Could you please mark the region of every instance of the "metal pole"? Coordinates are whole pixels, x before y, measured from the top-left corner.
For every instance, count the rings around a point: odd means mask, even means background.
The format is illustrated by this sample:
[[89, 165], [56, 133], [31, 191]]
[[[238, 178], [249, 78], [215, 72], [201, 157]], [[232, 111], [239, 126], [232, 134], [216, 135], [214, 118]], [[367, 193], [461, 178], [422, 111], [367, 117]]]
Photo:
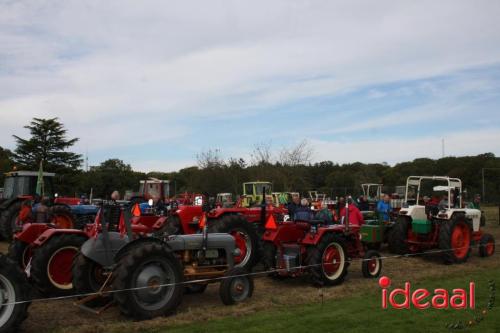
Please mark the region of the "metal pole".
[[482, 168], [482, 199], [484, 203], [485, 201], [485, 189], [484, 174], [484, 170], [486, 169]]

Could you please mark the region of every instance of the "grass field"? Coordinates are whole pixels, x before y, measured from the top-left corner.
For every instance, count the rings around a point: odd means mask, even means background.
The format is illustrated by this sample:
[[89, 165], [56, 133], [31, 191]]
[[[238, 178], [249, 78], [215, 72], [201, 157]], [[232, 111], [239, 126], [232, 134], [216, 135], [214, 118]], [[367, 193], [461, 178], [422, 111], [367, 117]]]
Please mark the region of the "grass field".
[[277, 310], [264, 311], [237, 319], [231, 318], [180, 326], [174, 326], [164, 330], [158, 329], [154, 332], [167, 331], [171, 333], [194, 332], [307, 332], [368, 332], [372, 333], [381, 332], [432, 332], [441, 331], [500, 332], [500, 307], [496, 306], [485, 314], [481, 322], [464, 330], [447, 329], [447, 324], [461, 320], [465, 322], [471, 321], [485, 309], [489, 299], [490, 291], [488, 285], [489, 280], [500, 281], [500, 267], [487, 272], [478, 272], [467, 276], [455, 277], [450, 276], [439, 279], [425, 279], [413, 285], [412, 290], [422, 287], [432, 291], [436, 288], [444, 288], [451, 291], [455, 288], [467, 288], [469, 281], [476, 281], [476, 311], [468, 310], [438, 310], [434, 309], [420, 310], [412, 309], [408, 310], [380, 309], [381, 295], [380, 288], [375, 288], [371, 291], [360, 292], [341, 299], [327, 301], [322, 304], [312, 304], [297, 306], [285, 306]]

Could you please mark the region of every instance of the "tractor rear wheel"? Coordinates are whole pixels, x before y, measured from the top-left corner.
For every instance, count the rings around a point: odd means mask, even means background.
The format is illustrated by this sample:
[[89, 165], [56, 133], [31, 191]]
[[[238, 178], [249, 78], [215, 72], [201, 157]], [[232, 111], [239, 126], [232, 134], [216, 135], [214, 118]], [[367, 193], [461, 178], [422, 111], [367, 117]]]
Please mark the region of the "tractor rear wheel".
[[[87, 294], [96, 293], [99, 291], [106, 281], [108, 276], [104, 274], [103, 267], [80, 252], [75, 258], [73, 262], [72, 275], [72, 280], [73, 288], [76, 294]], [[97, 298], [85, 303], [86, 306], [93, 307], [101, 306], [107, 303], [109, 297], [105, 297], [105, 299], [101, 298]]]
[[373, 250], [368, 250], [365, 254], [363, 258], [362, 265], [362, 273], [365, 278], [375, 278], [379, 276], [381, 272], [382, 268], [382, 260], [380, 255], [377, 251]]
[[456, 263], [461, 263], [467, 261], [471, 250], [472, 230], [471, 223], [466, 218], [464, 214], [456, 214], [452, 216], [451, 220], [442, 222], [439, 233], [439, 249], [442, 250], [442, 257], [445, 263], [449, 264]]
[[[4, 255], [0, 255], [0, 294], [2, 298], [0, 301], [0, 332], [17, 332], [22, 321], [26, 319], [28, 315], [29, 302], [31, 289], [29, 285], [25, 274], [21, 270], [16, 263], [11, 260]], [[16, 302], [26, 302], [24, 303], [13, 304]]]
[[309, 257], [308, 264], [311, 268], [311, 275], [313, 283], [318, 286], [329, 285], [337, 285], [342, 283], [347, 273], [347, 254], [344, 240], [338, 235], [329, 233], [325, 235], [311, 252]]
[[226, 272], [223, 279], [220, 284], [219, 293], [221, 299], [224, 305], [233, 305], [237, 303], [241, 303], [252, 296], [254, 288], [254, 283], [252, 277], [248, 275], [248, 271], [241, 268], [236, 267]]
[[166, 315], [175, 311], [181, 302], [185, 286], [181, 283], [183, 279], [183, 268], [172, 252], [164, 246], [155, 242], [142, 243], [140, 247], [135, 247], [122, 256], [113, 272], [114, 278], [112, 286], [114, 291], [123, 290], [112, 294], [115, 300], [123, 314], [138, 320], [150, 319], [154, 317]]
[[50, 207], [49, 211], [50, 221], [52, 224], [56, 225], [58, 229], [83, 229], [83, 226], [76, 226], [76, 220], [69, 207], [62, 205], [56, 205], [51, 207]]
[[407, 217], [401, 216], [397, 218], [397, 219], [388, 236], [388, 245], [389, 251], [396, 254], [403, 255], [409, 253], [409, 248], [407, 242], [408, 236], [408, 232], [410, 228], [411, 222]]
[[259, 238], [253, 225], [246, 220], [243, 216], [235, 215], [227, 215], [211, 224], [209, 232], [229, 233], [235, 238], [236, 246], [240, 252], [240, 254], [234, 258], [235, 262], [235, 267], [239, 267], [250, 271], [257, 262], [258, 260], [258, 256]]
[[36, 287], [41, 294], [47, 296], [58, 296], [73, 294], [72, 271], [73, 260], [79, 252], [80, 248], [87, 238], [78, 234], [56, 234], [42, 245], [38, 248], [34, 249], [31, 264], [31, 276]]
[[483, 234], [480, 240], [479, 253], [480, 257], [488, 257], [493, 255], [495, 251], [495, 242], [493, 236], [490, 234]]
[[14, 239], [10, 245], [7, 255], [10, 259], [18, 264], [20, 268], [24, 270], [27, 266], [32, 255], [32, 249], [31, 245], [18, 239]]
[[15, 229], [17, 220], [23, 203], [22, 201], [16, 201], [1, 213], [0, 218], [0, 236], [7, 241], [11, 240]]

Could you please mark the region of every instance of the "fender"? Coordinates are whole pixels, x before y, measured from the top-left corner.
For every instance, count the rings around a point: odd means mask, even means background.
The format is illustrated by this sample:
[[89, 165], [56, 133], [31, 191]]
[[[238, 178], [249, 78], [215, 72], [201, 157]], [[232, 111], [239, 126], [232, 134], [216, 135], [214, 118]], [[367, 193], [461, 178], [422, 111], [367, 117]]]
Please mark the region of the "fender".
[[[315, 233], [309, 232], [307, 236], [302, 239], [302, 243], [305, 245], [312, 245], [314, 246], [318, 244], [325, 234], [330, 233], [343, 234], [344, 230], [345, 230], [345, 226], [340, 224], [334, 224], [336, 225], [332, 225], [325, 227], [320, 227]], [[353, 229], [356, 227], [352, 225], [351, 224], [350, 228]]]
[[76, 229], [59, 229], [51, 227], [43, 232], [37, 239], [33, 242], [34, 246], [41, 246], [51, 238], [56, 235], [59, 234], [74, 234], [81, 235], [87, 238], [90, 237], [84, 231]]
[[27, 223], [22, 226], [22, 231], [15, 234], [13, 239], [21, 241], [25, 243], [32, 244], [41, 235], [48, 229], [55, 228], [45, 223]]
[[151, 237], [143, 238], [145, 237], [141, 237], [127, 243], [120, 248], [116, 253], [114, 256], [114, 262], [118, 262], [118, 261], [128, 250], [137, 245], [139, 245], [143, 243], [150, 243], [152, 242], [157, 243], [164, 246], [164, 242], [160, 239]]
[[272, 242], [278, 246], [282, 243], [287, 242], [295, 242], [300, 239], [304, 238], [306, 233], [308, 230], [308, 226], [299, 223], [291, 222], [283, 222], [278, 225], [276, 230], [271, 230], [269, 229], [265, 231], [263, 236], [263, 240]]
[[193, 218], [202, 216], [202, 207], [200, 206], [182, 206], [182, 205], [178, 207], [180, 208], [176, 211], [176, 213], [179, 218], [183, 232], [186, 234], [192, 234], [197, 232], [199, 230], [196, 230], [188, 224], [193, 221]]
[[80, 251], [83, 255], [97, 263], [103, 267], [108, 267], [112, 266], [115, 262], [114, 260], [116, 255], [123, 247], [129, 243], [129, 238], [125, 235], [122, 236], [119, 232], [108, 232], [108, 240], [106, 241], [104, 236], [102, 233], [98, 234], [96, 238], [89, 238], [81, 247]]

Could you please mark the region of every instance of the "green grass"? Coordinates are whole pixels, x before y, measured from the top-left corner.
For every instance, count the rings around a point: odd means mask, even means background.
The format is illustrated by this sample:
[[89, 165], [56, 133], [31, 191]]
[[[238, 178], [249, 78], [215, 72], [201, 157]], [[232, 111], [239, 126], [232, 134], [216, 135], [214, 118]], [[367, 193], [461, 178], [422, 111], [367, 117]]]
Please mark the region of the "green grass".
[[484, 320], [472, 328], [462, 329], [447, 329], [445, 324], [459, 320], [468, 321], [474, 318], [474, 313], [478, 314], [487, 304], [490, 293], [488, 286], [488, 280], [496, 281], [497, 288], [500, 284], [500, 267], [488, 272], [480, 272], [464, 277], [451, 277], [440, 281], [432, 280], [423, 280], [418, 283], [412, 281], [412, 291], [419, 287], [427, 288], [431, 291], [437, 288], [444, 288], [450, 291], [455, 288], [467, 288], [469, 281], [476, 281], [476, 310], [473, 314], [470, 310], [438, 310], [434, 309], [420, 310], [407, 310], [381, 309], [381, 289], [377, 288], [371, 292], [363, 292], [355, 293], [347, 298], [326, 301], [322, 304], [314, 304], [273, 308], [250, 315], [220, 319], [183, 325], [173, 326], [157, 329], [150, 332], [167, 332], [171, 333], [192, 332], [306, 332], [319, 332], [323, 333], [332, 332], [429, 332], [500, 332], [500, 302], [498, 298], [496, 306], [484, 316]]

